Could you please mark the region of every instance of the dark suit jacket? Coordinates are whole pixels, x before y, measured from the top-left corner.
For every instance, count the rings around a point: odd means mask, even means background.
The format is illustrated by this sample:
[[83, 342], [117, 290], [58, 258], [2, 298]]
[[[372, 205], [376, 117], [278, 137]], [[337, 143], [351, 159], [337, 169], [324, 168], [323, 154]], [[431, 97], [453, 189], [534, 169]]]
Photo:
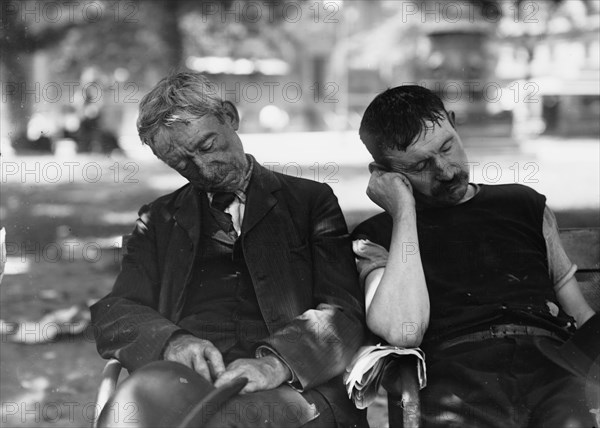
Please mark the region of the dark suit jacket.
[[[317, 387], [329, 400], [336, 411], [336, 404], [346, 408], [348, 402], [339, 377], [364, 339], [364, 312], [351, 245], [342, 213], [330, 187], [324, 184], [271, 172], [256, 163], [249, 185], [242, 229], [241, 244], [262, 313], [270, 334], [262, 341], [276, 350], [290, 366], [304, 389]], [[134, 370], [147, 363], [159, 359], [165, 344], [178, 327], [200, 236], [201, 222], [198, 191], [189, 184], [141, 208], [114, 290], [91, 308], [98, 350], [104, 358], [116, 357], [128, 370]]]

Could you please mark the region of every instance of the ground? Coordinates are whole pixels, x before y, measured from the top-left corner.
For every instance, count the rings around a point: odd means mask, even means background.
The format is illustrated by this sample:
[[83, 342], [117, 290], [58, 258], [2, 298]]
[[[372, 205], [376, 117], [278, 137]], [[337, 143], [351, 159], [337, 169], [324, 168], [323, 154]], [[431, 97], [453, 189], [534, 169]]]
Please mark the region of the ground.
[[[0, 218], [6, 230], [9, 268], [0, 288], [0, 319], [9, 322], [35, 321], [50, 311], [75, 305], [85, 305], [109, 292], [119, 267], [118, 237], [131, 231], [138, 207], [184, 183], [165, 166], [150, 159], [71, 156], [67, 158], [30, 156], [5, 159], [2, 164]], [[67, 336], [53, 343], [33, 345], [15, 344], [3, 335], [0, 350], [0, 382], [1, 426], [46, 427], [89, 427], [94, 408], [94, 397], [104, 362], [97, 354], [90, 332], [76, 337]], [[529, 172], [537, 181], [531, 185], [549, 196], [549, 204], [555, 209], [560, 226], [600, 226], [598, 180], [598, 142], [570, 142], [568, 146], [559, 141], [551, 141], [542, 146], [537, 142], [523, 150], [474, 148], [475, 158], [482, 166], [496, 161], [504, 175], [503, 182], [515, 177], [515, 172], [520, 169], [520, 183]], [[364, 164], [359, 164], [347, 153], [321, 153], [315, 162], [306, 162], [288, 169], [289, 173], [329, 182], [338, 196], [350, 228], [379, 210], [366, 199], [363, 191], [369, 178]], [[386, 426], [385, 401], [379, 401], [370, 411], [372, 427]], [[263, 163], [280, 155], [270, 149], [263, 152], [256, 146], [249, 149]], [[497, 167], [493, 165], [478, 182], [484, 182]], [[327, 159], [339, 159], [339, 163], [326, 167]], [[44, 334], [34, 329], [31, 334]]]

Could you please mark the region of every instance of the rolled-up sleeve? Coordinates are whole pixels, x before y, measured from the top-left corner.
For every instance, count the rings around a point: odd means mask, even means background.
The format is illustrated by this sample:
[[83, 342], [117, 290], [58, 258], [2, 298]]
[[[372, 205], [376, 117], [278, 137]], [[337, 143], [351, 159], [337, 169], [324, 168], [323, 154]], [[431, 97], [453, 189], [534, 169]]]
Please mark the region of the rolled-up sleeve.
[[367, 239], [357, 239], [353, 241], [353, 249], [359, 274], [360, 284], [364, 292], [365, 282], [366, 278], [373, 270], [386, 267], [389, 254], [385, 248]]
[[549, 275], [554, 285], [554, 290], [557, 292], [563, 286], [573, 277], [577, 270], [577, 266], [570, 261], [561, 243], [556, 219], [552, 211], [546, 206], [544, 211], [543, 220], [543, 233], [546, 244], [548, 263]]

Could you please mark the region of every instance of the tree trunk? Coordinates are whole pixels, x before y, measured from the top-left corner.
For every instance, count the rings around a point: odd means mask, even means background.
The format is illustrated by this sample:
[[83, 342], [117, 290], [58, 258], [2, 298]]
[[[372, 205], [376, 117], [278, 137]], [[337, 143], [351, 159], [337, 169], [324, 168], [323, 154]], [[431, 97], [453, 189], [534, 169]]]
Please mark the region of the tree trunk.
[[3, 136], [9, 136], [12, 142], [26, 135], [27, 126], [36, 98], [40, 96], [41, 89], [36, 87], [34, 83], [30, 82], [31, 56], [27, 49], [23, 49], [25, 34], [25, 29], [18, 21], [18, 14], [6, 14], [2, 17], [3, 35], [0, 47], [0, 60], [2, 64], [2, 103], [7, 109], [3, 115], [7, 129], [0, 130]]
[[147, 13], [150, 18], [157, 21], [155, 28], [166, 49], [164, 53], [165, 73], [180, 69], [183, 65], [183, 38], [179, 26], [179, 0], [173, 0], [169, 1], [161, 0], [144, 3], [144, 6], [148, 8]]

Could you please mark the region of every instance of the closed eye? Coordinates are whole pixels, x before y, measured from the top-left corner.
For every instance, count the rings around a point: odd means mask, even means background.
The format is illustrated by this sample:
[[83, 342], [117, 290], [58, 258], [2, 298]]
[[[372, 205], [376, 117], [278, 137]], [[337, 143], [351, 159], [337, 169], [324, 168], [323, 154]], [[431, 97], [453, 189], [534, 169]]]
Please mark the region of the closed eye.
[[443, 153], [445, 153], [449, 152], [452, 148], [452, 141], [450, 140], [446, 142], [445, 142], [440, 151]]
[[412, 166], [411, 170], [415, 172], [420, 172], [424, 170], [428, 164], [428, 160], [424, 160], [420, 162], [413, 166]]
[[213, 145], [216, 138], [216, 134], [211, 134], [206, 138], [201, 141], [198, 145], [199, 150], [203, 151], [207, 151], [211, 149]]

